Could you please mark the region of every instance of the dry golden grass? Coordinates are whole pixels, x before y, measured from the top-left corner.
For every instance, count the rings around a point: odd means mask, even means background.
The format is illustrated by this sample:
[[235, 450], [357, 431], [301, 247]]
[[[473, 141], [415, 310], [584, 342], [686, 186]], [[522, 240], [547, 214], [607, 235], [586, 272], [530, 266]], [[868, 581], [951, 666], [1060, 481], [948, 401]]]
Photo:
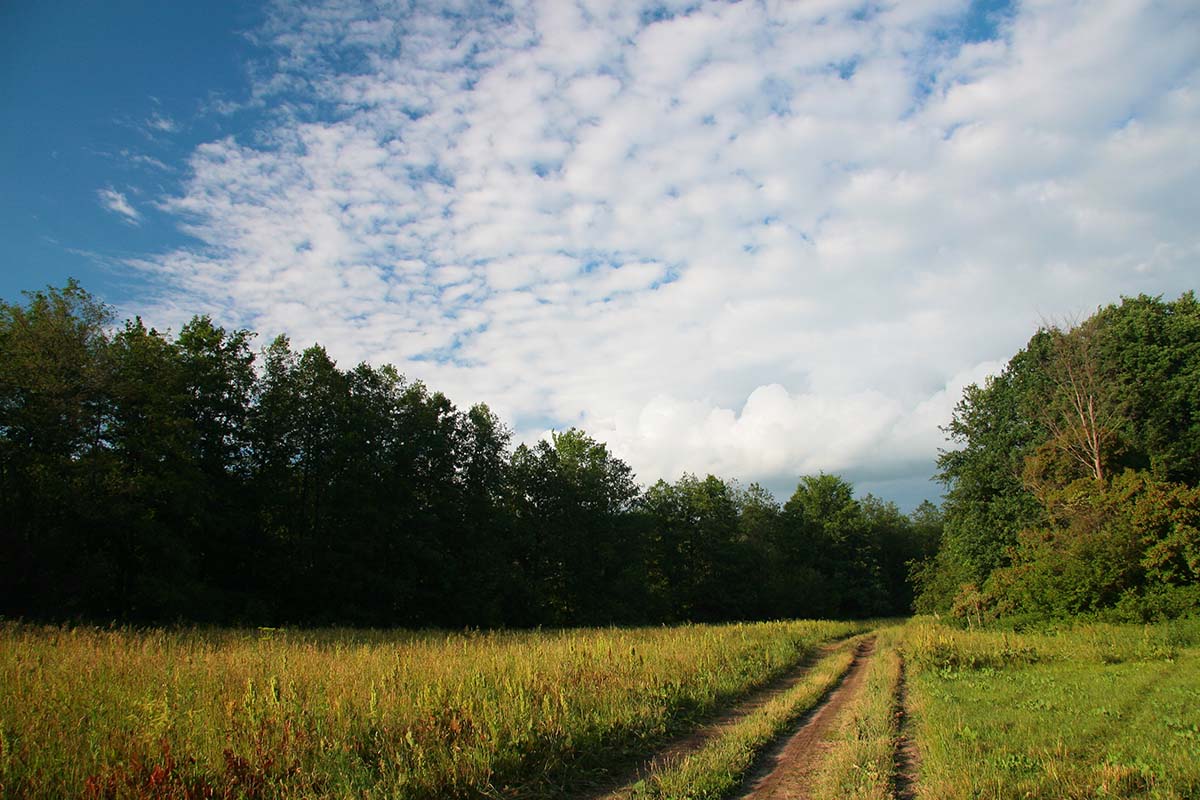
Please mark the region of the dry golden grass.
[[513, 633], [422, 634], [349, 631], [152, 631], [42, 628], [10, 624], [0, 627], [0, 795], [15, 797], [440, 797], [553, 796], [561, 785], [586, 781], [587, 773], [648, 745], [786, 669], [823, 642], [861, 631], [862, 625], [826, 621], [744, 625]]

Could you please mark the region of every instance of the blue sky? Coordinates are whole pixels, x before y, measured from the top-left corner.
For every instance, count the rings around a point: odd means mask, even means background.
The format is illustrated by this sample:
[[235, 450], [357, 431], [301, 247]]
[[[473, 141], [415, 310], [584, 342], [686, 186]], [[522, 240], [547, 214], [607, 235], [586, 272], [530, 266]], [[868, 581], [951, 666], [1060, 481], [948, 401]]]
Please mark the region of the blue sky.
[[833, 470], [908, 508], [939, 490], [928, 481], [944, 425], [964, 385], [994, 373], [1042, 321], [1082, 316], [1124, 294], [1177, 294], [1196, 285], [1200, 212], [1200, 12], [1193, 2], [1026, 2], [915, 0], [904, 2], [407, 2], [328, 0], [316, 3], [8, 3], [0, 15], [0, 297], [74, 276], [125, 314], [176, 327], [193, 314], [325, 346], [342, 364], [391, 362], [465, 404], [486, 400], [527, 440], [551, 427], [580, 426], [607, 442], [647, 480], [707, 471], [788, 491], [800, 474]]
[[[186, 244], [173, 219], [154, 210], [155, 198], [177, 189], [192, 147], [233, 130], [234, 120], [211, 111], [216, 102], [244, 100], [249, 91], [247, 69], [256, 51], [245, 33], [263, 20], [262, 12], [243, 2], [168, 3], [119, 1], [11, 3], [0, 9], [0, 105], [7, 123], [0, 127], [0, 296], [13, 300], [22, 290], [62, 284], [68, 276], [78, 277], [92, 290], [119, 300], [138, 290], [139, 281], [119, 264], [124, 257]], [[122, 224], [97, 200], [99, 191], [115, 190], [135, 201], [137, 224]]]

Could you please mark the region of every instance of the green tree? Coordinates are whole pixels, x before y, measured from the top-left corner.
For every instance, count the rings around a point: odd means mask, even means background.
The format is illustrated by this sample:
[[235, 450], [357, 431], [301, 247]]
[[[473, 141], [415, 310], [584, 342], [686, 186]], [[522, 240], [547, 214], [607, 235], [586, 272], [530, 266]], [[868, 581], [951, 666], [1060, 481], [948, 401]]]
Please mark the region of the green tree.
[[[754, 520], [743, 518], [743, 497], [734, 486], [710, 474], [702, 479], [686, 473], [673, 485], [661, 480], [645, 492], [641, 505], [652, 525], [649, 572], [672, 618], [696, 621], [713, 621], [750, 616], [759, 600], [755, 579], [756, 560], [754, 547], [744, 528]], [[758, 522], [764, 523], [770, 507], [761, 502], [751, 513], [759, 516]], [[770, 531], [756, 531], [760, 536]]]
[[221, 597], [206, 590], [202, 555], [223, 532], [212, 530], [211, 505], [214, 493], [198, 459], [190, 393], [179, 348], [168, 337], [134, 319], [112, 337], [107, 357], [110, 371], [106, 394], [108, 407], [105, 493], [93, 499], [105, 507], [95, 528], [109, 530], [107, 552], [96, 559], [111, 573], [113, 596], [105, 603], [112, 616], [128, 616], [145, 620], [224, 619]]
[[[249, 347], [254, 334], [246, 330], [225, 331], [207, 316], [196, 316], [182, 327], [175, 341], [176, 366], [172, 373], [182, 397], [181, 412], [188, 425], [186, 462], [195, 470], [178, 483], [179, 500], [188, 499], [192, 543], [188, 549], [201, 566], [204, 583], [215, 591], [207, 601], [219, 617], [227, 618], [250, 604], [255, 570], [262, 551], [244, 512], [253, 499], [246, 497], [250, 439], [249, 419], [255, 379], [255, 356]], [[229, 601], [234, 607], [220, 610], [219, 603]]]
[[526, 591], [525, 599], [514, 604], [524, 607], [524, 620], [554, 624], [610, 622], [617, 615], [612, 594], [613, 583], [624, 583], [624, 574], [632, 560], [628, 548], [629, 522], [625, 517], [638, 493], [629, 465], [611, 455], [606, 446], [574, 428], [528, 446], [518, 446], [511, 459], [511, 507], [517, 531], [513, 556], [514, 576]]
[[330, 503], [331, 483], [337, 468], [337, 445], [348, 397], [348, 383], [324, 349], [315, 345], [296, 355], [285, 337], [277, 337], [264, 352], [264, 369], [256, 390], [258, 402], [249, 418], [254, 475], [252, 489], [261, 500], [258, 517], [263, 538], [280, 557], [270, 578], [286, 618], [319, 618], [336, 612], [329, 594], [334, 565], [329, 558], [330, 523], [336, 510]]
[[784, 507], [785, 517], [793, 535], [805, 542], [811, 554], [814, 569], [826, 579], [826, 599], [837, 614], [854, 616], [865, 616], [883, 612], [888, 607], [880, 569], [878, 545], [873, 539], [861, 505], [853, 496], [853, 487], [843, 479], [835, 475], [802, 476], [797, 488]]
[[1099, 488], [1091, 478], [1080, 479], [1059, 490], [1055, 511], [1046, 524], [1021, 533], [1011, 566], [996, 571], [986, 585], [985, 602], [993, 616], [1019, 614], [1048, 619], [1099, 614], [1140, 621], [1174, 616], [1194, 610], [1200, 600], [1200, 489], [1157, 480], [1145, 472], [1127, 470]]
[[1099, 333], [1095, 346], [1108, 385], [1112, 387], [1114, 403], [1122, 410], [1118, 432], [1121, 446], [1116, 458], [1117, 467], [1149, 470], [1160, 479], [1190, 485], [1200, 484], [1200, 393], [1195, 388], [1200, 385], [1200, 306], [1190, 290], [1171, 302], [1143, 295], [1102, 308], [1092, 320]]
[[103, 532], [91, 530], [86, 523], [104, 515], [105, 439], [108, 411], [106, 396], [109, 377], [107, 358], [112, 311], [71, 280], [65, 287], [27, 293], [23, 306], [0, 301], [0, 535], [4, 556], [0, 561], [0, 602], [8, 614], [87, 613], [104, 602], [97, 594], [109, 595], [101, 555], [109, 547]]
[[922, 611], [949, 610], [959, 586], [980, 585], [993, 570], [1009, 564], [1009, 550], [1016, 542], [1018, 532], [1040, 522], [1045, 514], [1035, 495], [1027, 489], [1023, 479], [1026, 459], [1048, 436], [1038, 417], [1034, 398], [1044, 395], [1048, 379], [1043, 370], [1052, 339], [1041, 331], [1008, 364], [1002, 372], [981, 385], [967, 386], [945, 431], [957, 448], [943, 451], [938, 458], [939, 478], [946, 486], [944, 535], [936, 557], [915, 574], [919, 579], [917, 606]]
[[[1142, 296], [1111, 305], [1069, 330], [1050, 328], [1039, 331], [996, 379], [967, 389], [947, 432], [960, 448], [942, 454], [939, 464], [947, 487], [945, 534], [936, 557], [913, 572], [920, 586], [919, 609], [947, 610], [960, 590], [1006, 608], [1037, 608], [1052, 614], [1094, 613], [1120, 603], [1155, 582], [1149, 573], [1129, 572], [1122, 564], [1133, 523], [1120, 523], [1123, 503], [1144, 506], [1151, 501], [1115, 500], [1121, 470], [1144, 473], [1140, 479], [1189, 487], [1200, 475], [1200, 311], [1190, 291], [1173, 302]], [[1038, 565], [1058, 564], [1050, 573]]]
[[802, 572], [804, 566], [798, 563], [788, 563], [788, 553], [785, 540], [782, 508], [774, 496], [762, 486], [756, 483], [737, 493], [739, 539], [744, 549], [746, 564], [747, 613], [743, 615], [761, 619], [800, 616], [795, 599], [808, 596]]
[[513, 538], [513, 522], [509, 515], [507, 497], [509, 482], [509, 452], [512, 433], [486, 404], [476, 404], [461, 418], [460, 488], [462, 499], [456, 506], [459, 515], [454, 522], [456, 543], [450, 547], [455, 563], [453, 574], [456, 583], [449, 594], [458, 602], [454, 615], [456, 624], [501, 625], [509, 618], [510, 587], [513, 581], [510, 543]]
[[869, 537], [874, 543], [885, 597], [883, 610], [890, 614], [904, 615], [913, 611], [914, 593], [910, 578], [911, 564], [923, 562], [936, 552], [941, 532], [941, 512], [927, 500], [910, 515], [904, 515], [894, 503], [868, 495], [859, 500]]

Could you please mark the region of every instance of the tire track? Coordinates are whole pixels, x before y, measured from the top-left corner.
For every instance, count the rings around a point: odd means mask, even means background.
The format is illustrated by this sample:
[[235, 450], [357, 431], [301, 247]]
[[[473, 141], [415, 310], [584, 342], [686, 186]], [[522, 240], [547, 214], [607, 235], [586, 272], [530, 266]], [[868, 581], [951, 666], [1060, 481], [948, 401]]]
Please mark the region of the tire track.
[[871, 637], [858, 644], [853, 662], [843, 679], [831, 690], [823, 701], [801, 719], [795, 732], [765, 754], [757, 768], [750, 773], [737, 797], [743, 800], [797, 800], [810, 797], [812, 778], [830, 746], [823, 740], [843, 709], [862, 689], [865, 680], [866, 666], [875, 651], [875, 638]]
[[589, 791], [577, 794], [574, 800], [628, 800], [637, 796], [639, 785], [661, 767], [678, 761], [699, 750], [722, 733], [725, 729], [752, 714], [776, 698], [790, 690], [807, 677], [813, 665], [826, 656], [837, 650], [855, 637], [852, 636], [821, 646], [786, 673], [763, 686], [690, 732], [669, 741], [658, 749], [653, 755], [635, 764], [633, 768], [622, 771], [619, 777]]
[[901, 656], [899, 679], [896, 690], [895, 709], [897, 736], [893, 758], [892, 783], [892, 795], [895, 800], [916, 800], [916, 786], [920, 762], [920, 754], [911, 731], [911, 719], [908, 713], [908, 691], [906, 665]]

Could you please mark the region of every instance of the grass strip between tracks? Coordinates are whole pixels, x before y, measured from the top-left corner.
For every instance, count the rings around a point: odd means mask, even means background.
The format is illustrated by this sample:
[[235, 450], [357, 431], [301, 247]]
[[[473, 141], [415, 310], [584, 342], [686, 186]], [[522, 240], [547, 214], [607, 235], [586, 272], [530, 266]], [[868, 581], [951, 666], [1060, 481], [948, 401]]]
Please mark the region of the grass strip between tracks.
[[812, 796], [819, 800], [849, 798], [860, 800], [890, 800], [893, 796], [895, 753], [899, 735], [900, 716], [897, 707], [897, 698], [902, 678], [902, 662], [898, 646], [901, 630], [898, 626], [878, 632], [875, 654], [867, 665], [862, 689], [844, 710], [830, 740], [832, 746], [813, 780]]
[[633, 797], [649, 800], [718, 800], [739, 784], [763, 749], [798, 719], [817, 705], [848, 671], [853, 661], [856, 648], [865, 636], [857, 636], [843, 642], [834, 652], [817, 662], [803, 681], [743, 719], [733, 724], [701, 749], [677, 761], [664, 764], [635, 788]]

